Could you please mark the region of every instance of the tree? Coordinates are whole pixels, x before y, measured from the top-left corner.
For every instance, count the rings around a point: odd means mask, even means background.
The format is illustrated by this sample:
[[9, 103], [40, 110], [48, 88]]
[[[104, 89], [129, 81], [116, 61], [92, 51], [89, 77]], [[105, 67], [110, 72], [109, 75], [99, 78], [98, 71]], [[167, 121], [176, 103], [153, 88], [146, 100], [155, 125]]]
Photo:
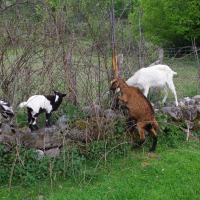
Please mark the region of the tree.
[[[200, 4], [199, 0], [184, 0], [186, 1], [178, 0], [140, 0], [139, 2], [142, 13], [142, 18], [141, 20], [143, 32], [146, 36], [150, 36], [153, 40], [157, 41], [160, 39], [164, 39], [169, 42], [171, 42], [177, 46], [183, 46], [191, 43], [191, 38], [195, 38], [197, 44], [200, 44]], [[137, 12], [136, 8], [134, 12]]]

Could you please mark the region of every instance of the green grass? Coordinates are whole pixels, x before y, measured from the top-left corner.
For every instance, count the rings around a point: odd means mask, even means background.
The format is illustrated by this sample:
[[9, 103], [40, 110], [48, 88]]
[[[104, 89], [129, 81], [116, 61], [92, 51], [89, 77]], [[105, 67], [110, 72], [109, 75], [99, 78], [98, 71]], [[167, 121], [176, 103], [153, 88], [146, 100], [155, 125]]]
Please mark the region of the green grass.
[[55, 200], [70, 199], [88, 199], [92, 200], [103, 199], [146, 199], [200, 199], [200, 164], [200, 143], [191, 140], [187, 145], [185, 141], [180, 142], [176, 148], [171, 148], [162, 142], [158, 144], [157, 151], [153, 154], [148, 154], [148, 145], [144, 145], [141, 149], [130, 151], [127, 156], [122, 157], [108, 157], [107, 161], [102, 161], [97, 165], [98, 161], [88, 161], [86, 162], [83, 175], [75, 181], [67, 178], [64, 180], [53, 180], [51, 189], [51, 183], [49, 179], [32, 186], [33, 187], [24, 187], [20, 186], [13, 187], [10, 192], [7, 186], [0, 188], [0, 193], [1, 199], [39, 199], [39, 196], [43, 196], [43, 199]]

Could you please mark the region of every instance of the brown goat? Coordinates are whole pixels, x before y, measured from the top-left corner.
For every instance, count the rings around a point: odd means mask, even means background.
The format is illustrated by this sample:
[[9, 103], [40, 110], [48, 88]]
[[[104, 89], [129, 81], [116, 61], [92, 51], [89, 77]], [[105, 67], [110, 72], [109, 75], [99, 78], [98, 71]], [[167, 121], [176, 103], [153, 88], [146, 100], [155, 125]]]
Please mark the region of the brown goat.
[[140, 136], [140, 140], [137, 145], [134, 146], [134, 148], [138, 148], [139, 147], [144, 143], [145, 139], [145, 130], [149, 132], [152, 135], [153, 139], [153, 145], [150, 151], [154, 151], [156, 150], [157, 140], [157, 135], [154, 129], [154, 127], [157, 131], [161, 132], [160, 128], [155, 118], [155, 112], [151, 104], [147, 98], [140, 92], [138, 88], [129, 86], [126, 83], [122, 78], [116, 78], [111, 81], [111, 85], [110, 90], [114, 90], [119, 87], [121, 92], [121, 96], [118, 96], [118, 99], [123, 101], [125, 107], [128, 109], [129, 119], [134, 120], [136, 121], [138, 130]]

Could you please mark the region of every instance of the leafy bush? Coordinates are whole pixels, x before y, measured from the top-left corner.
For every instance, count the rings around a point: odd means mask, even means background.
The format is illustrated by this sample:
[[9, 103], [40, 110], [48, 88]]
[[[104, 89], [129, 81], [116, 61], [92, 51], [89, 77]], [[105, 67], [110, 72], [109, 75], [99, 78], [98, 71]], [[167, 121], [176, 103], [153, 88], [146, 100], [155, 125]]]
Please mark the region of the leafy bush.
[[75, 147], [64, 152], [63, 152], [61, 156], [53, 159], [46, 157], [38, 161], [37, 154], [34, 149], [26, 149], [22, 146], [14, 148], [12, 152], [8, 154], [5, 150], [4, 146], [0, 146], [0, 186], [5, 185], [9, 183], [10, 179], [12, 180], [12, 184], [16, 184], [21, 183], [26, 186], [30, 185], [39, 180], [43, 180], [47, 178], [51, 178], [55, 173], [57, 177], [65, 176], [76, 179], [81, 172], [83, 162], [85, 158], [79, 154], [77, 148]]
[[[72, 123], [77, 119], [82, 119], [86, 118], [87, 114], [88, 113], [83, 112], [80, 107], [70, 104], [67, 104], [64, 108], [64, 113], [66, 113], [66, 117], [68, 118], [68, 122], [71, 123]], [[63, 106], [62, 104], [61, 106]]]
[[182, 127], [183, 129], [183, 124], [179, 124], [178, 126], [174, 124], [169, 125], [171, 126], [166, 126], [165, 130], [161, 132], [163, 133], [158, 137], [159, 142], [165, 144], [169, 147], [178, 147], [181, 141], [184, 141], [186, 138], [186, 134], [183, 132]]

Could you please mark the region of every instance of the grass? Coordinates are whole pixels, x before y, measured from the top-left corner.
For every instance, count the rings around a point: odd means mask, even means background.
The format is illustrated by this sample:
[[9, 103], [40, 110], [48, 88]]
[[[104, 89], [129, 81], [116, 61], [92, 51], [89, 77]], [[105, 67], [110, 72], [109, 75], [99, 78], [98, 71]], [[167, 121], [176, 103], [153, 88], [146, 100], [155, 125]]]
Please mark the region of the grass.
[[[116, 156], [115, 158], [111, 157], [105, 161], [101, 161], [99, 165], [93, 161], [87, 161], [85, 165], [83, 176], [76, 180], [67, 179], [65, 180], [53, 180], [52, 189], [50, 180], [46, 180], [30, 187], [24, 187], [20, 186], [13, 187], [10, 192], [7, 187], [0, 188], [0, 193], [1, 199], [16, 199], [47, 199], [51, 200], [84, 199], [96, 200], [99, 199], [160, 199], [200, 199], [200, 193], [199, 189], [200, 185], [200, 157], [199, 152], [200, 146], [199, 142], [191, 140], [188, 145], [185, 141], [180, 142], [176, 148], [172, 148], [163, 143], [158, 143], [158, 147], [156, 152], [149, 155], [147, 145], [145, 145], [140, 149], [131, 151], [124, 157]], [[97, 165], [96, 172], [93, 171]]]

